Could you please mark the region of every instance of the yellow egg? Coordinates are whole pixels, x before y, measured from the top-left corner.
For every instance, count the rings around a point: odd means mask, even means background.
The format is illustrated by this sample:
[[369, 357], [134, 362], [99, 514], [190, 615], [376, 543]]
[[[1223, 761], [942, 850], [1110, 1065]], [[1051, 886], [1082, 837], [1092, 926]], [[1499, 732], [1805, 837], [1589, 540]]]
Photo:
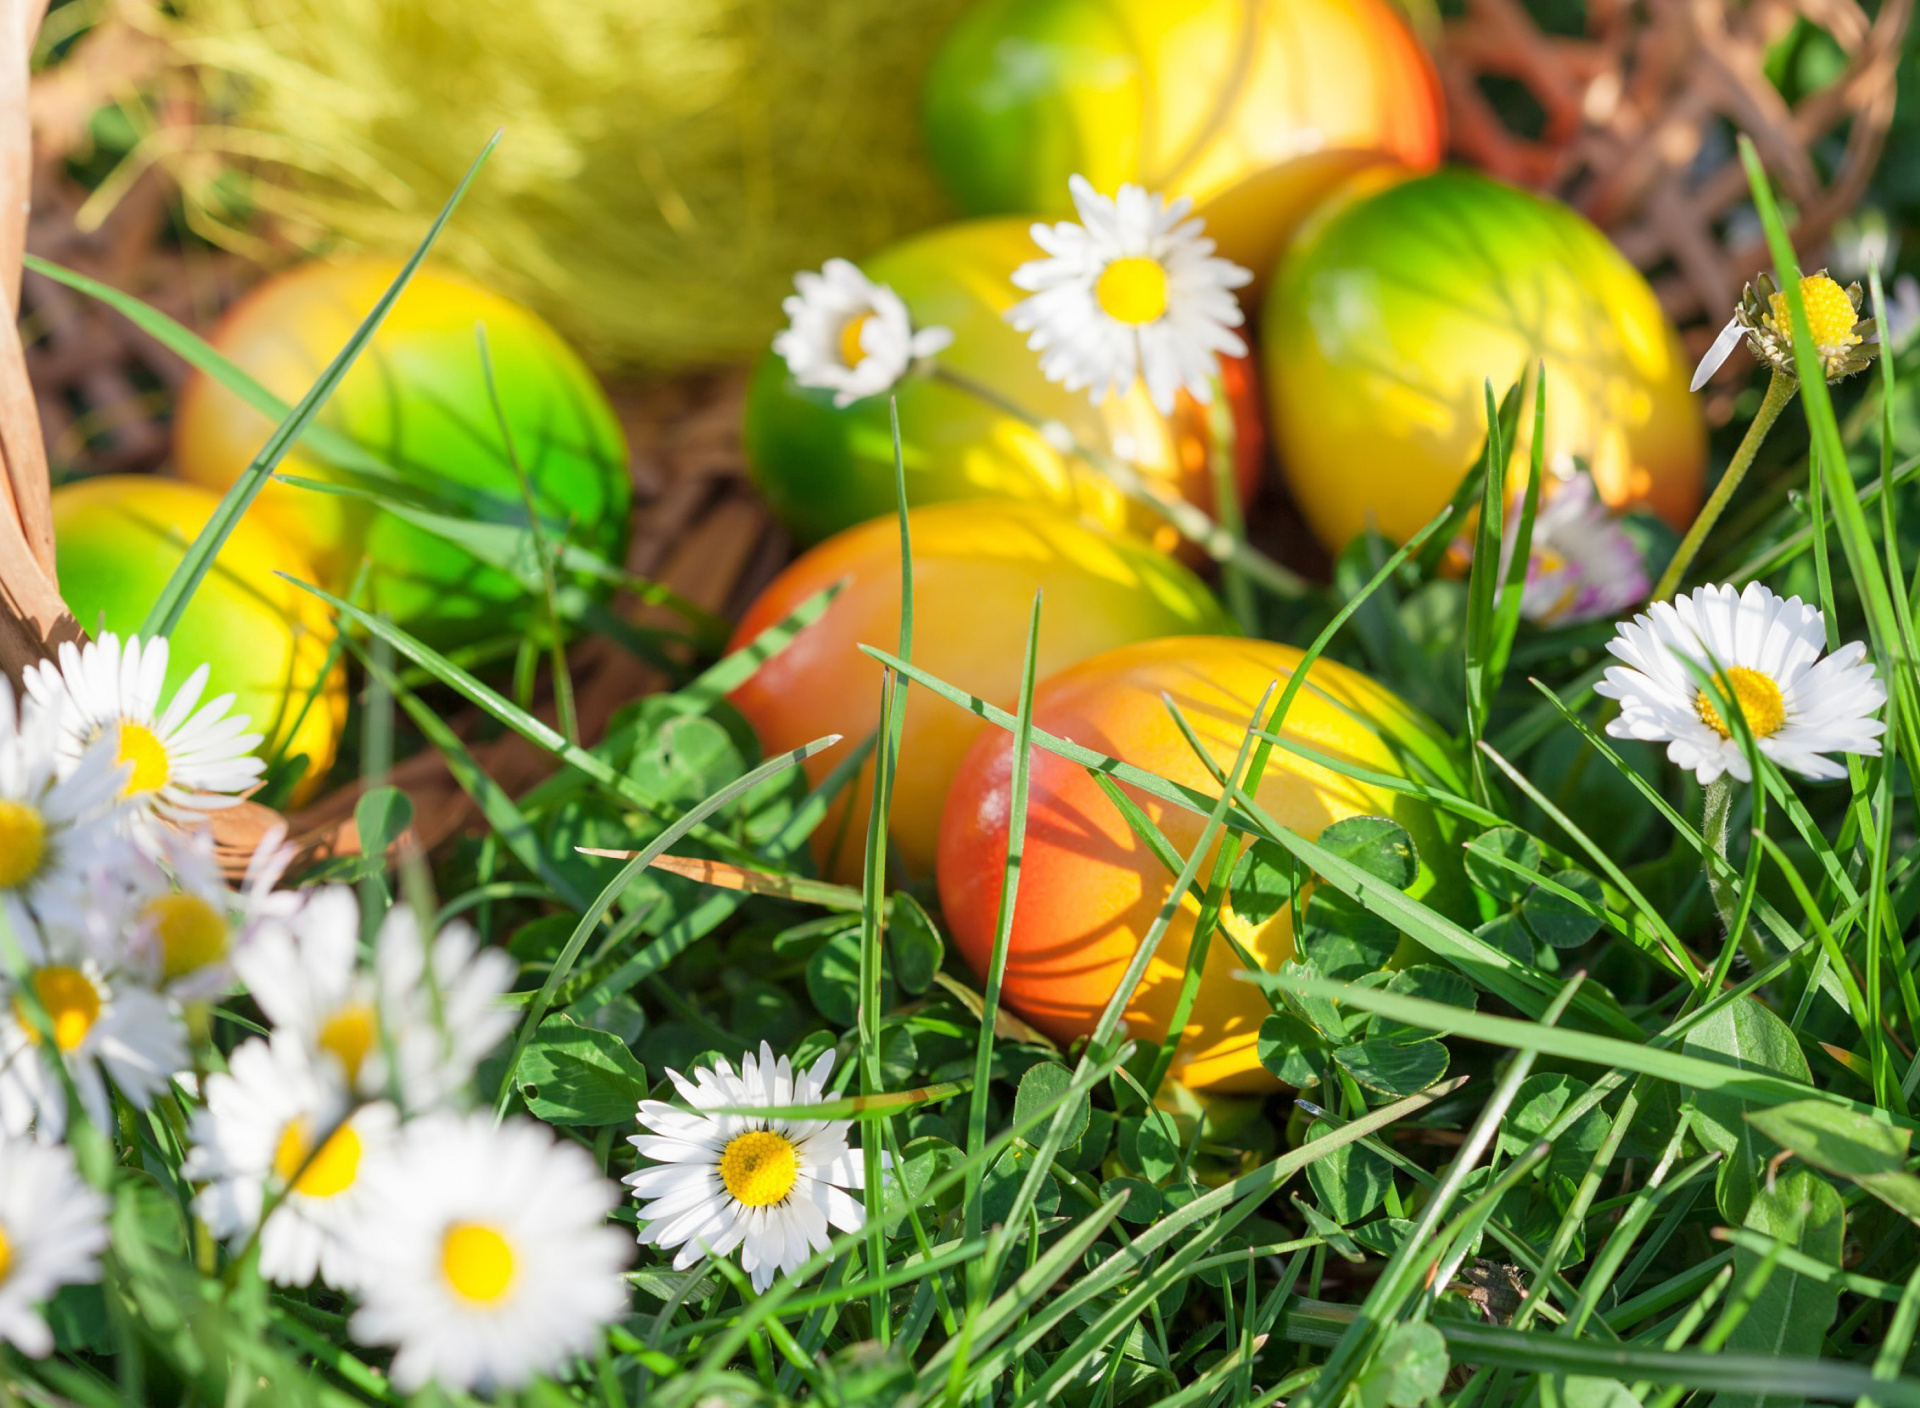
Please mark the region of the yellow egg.
[[[235, 527], [169, 638], [168, 694], [203, 662], [211, 670], [205, 698], [232, 692], [235, 712], [250, 717], [252, 730], [267, 736], [259, 752], [268, 759], [305, 755], [309, 766], [292, 797], [298, 803], [315, 793], [333, 763], [348, 709], [344, 667], [326, 665], [336, 629], [324, 604], [275, 572], [312, 582], [316, 573], [297, 548], [250, 513]], [[220, 499], [200, 487], [151, 475], [88, 478], [56, 488], [52, 497], [59, 585], [79, 624], [89, 632], [137, 633], [157, 597]]]

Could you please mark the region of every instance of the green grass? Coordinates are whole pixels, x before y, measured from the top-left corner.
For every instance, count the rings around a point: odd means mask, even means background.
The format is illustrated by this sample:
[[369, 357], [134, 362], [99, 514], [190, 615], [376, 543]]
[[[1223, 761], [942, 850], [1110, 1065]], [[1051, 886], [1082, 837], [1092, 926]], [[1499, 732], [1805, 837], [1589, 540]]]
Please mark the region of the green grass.
[[[1511, 527], [1497, 495], [1520, 398], [1487, 389], [1488, 450], [1447, 511], [1399, 551], [1360, 544], [1326, 589], [1267, 581], [1229, 550], [1235, 608], [1418, 699], [1435, 691], [1432, 658], [1465, 662], [1436, 712], [1459, 726], [1416, 780], [1355, 776], [1422, 796], [1453, 825], [1471, 890], [1443, 911], [1403, 890], [1382, 828], [1298, 835], [1257, 802], [1260, 778], [1313, 750], [1285, 730], [1306, 670], [1272, 684], [1206, 789], [1178, 785], [1035, 726], [1037, 598], [1015, 707], [996, 708], [915, 665], [911, 569], [898, 639], [866, 643], [886, 668], [879, 729], [816, 787], [794, 765], [828, 741], [762, 761], [723, 698], [829, 605], [824, 592], [747, 646], [623, 712], [598, 741], [576, 736], [560, 638], [595, 633], [606, 611], [555, 569], [583, 570], [554, 524], [501, 528], [500, 551], [544, 604], [543, 644], [504, 686], [485, 647], [458, 662], [332, 594], [368, 695], [359, 765], [373, 784], [410, 745], [440, 749], [485, 826], [397, 876], [363, 865], [348, 878], [469, 920], [522, 961], [517, 1035], [483, 1073], [485, 1099], [502, 1112], [536, 1106], [616, 1176], [631, 1168], [630, 1123], [531, 1096], [520, 1067], [578, 1024], [621, 1035], [620, 1087], [672, 1098], [661, 1074], [767, 1041], [801, 1059], [838, 1050], [836, 1115], [860, 1122], [869, 1223], [760, 1297], [731, 1264], [677, 1271], [644, 1250], [633, 1269], [633, 1306], [598, 1355], [516, 1396], [521, 1405], [897, 1404], [1565, 1408], [1822, 1402], [1920, 1405], [1920, 1182], [1911, 1143], [1920, 1078], [1920, 817], [1920, 670], [1914, 646], [1911, 354], [1841, 388], [1804, 388], [1810, 455], [1782, 471], [1798, 495], [1785, 509], [1716, 532], [1702, 561], [1741, 561], [1824, 606], [1836, 641], [1864, 638], [1889, 695], [1886, 753], [1821, 786], [1783, 775], [1751, 747], [1758, 783], [1706, 794], [1638, 744], [1608, 740], [1592, 686], [1605, 632], [1542, 633], [1519, 617], [1522, 571], [1497, 572], [1502, 533], [1531, 534], [1541, 463]], [[40, 1362], [0, 1350], [0, 1405], [394, 1404], [379, 1358], [351, 1344], [335, 1293], [274, 1291], [195, 1231], [178, 1176], [184, 1098], [73, 1137], [87, 1173], [116, 1196], [105, 1288], [62, 1292], [53, 1312], [61, 1352]], [[1162, 908], [1089, 1041], [1060, 1051], [1006, 1009], [1003, 960], [1020, 885], [1034, 749], [1095, 775], [1168, 876]], [[879, 821], [903, 769], [902, 713], [914, 693], [1015, 735], [1012, 808], [992, 963], [976, 977], [949, 947], [930, 885], [901, 885]], [[1184, 902], [1199, 914], [1180, 1010], [1192, 1003], [1209, 945], [1237, 945], [1222, 920], [1235, 887], [1266, 875], [1292, 908], [1301, 953], [1280, 971], [1248, 975], [1270, 1001], [1262, 1057], [1298, 1091], [1200, 1103], [1170, 1084], [1173, 1048], [1123, 1031], [1124, 999]], [[443, 717], [462, 702], [550, 753], [556, 777], [515, 798], [489, 780]], [[806, 844], [869, 759], [873, 803], [858, 888], [818, 880]], [[213, 547], [319, 406], [325, 380], [288, 417], [155, 610], [156, 627], [177, 616]], [[1813, 362], [1778, 212], [1748, 148], [1758, 210], [1790, 293], [1800, 365]], [[1202, 843], [1183, 853], [1152, 823], [1144, 801], [1203, 818]], [[735, 881], [713, 886], [648, 868], [662, 854], [721, 861]], [[1479, 547], [1465, 584], [1443, 578], [1443, 548], [1469, 526]], [[396, 835], [406, 816], [392, 792], [372, 793], [362, 826]], [[542, 669], [563, 723], [550, 727], [527, 706]], [[189, 333], [148, 320], [196, 362], [218, 363]], [[713, 641], [713, 622], [687, 609], [681, 641]], [[249, 1029], [244, 1007], [212, 1028], [223, 1046]], [[376, 462], [359, 492], [384, 494]]]

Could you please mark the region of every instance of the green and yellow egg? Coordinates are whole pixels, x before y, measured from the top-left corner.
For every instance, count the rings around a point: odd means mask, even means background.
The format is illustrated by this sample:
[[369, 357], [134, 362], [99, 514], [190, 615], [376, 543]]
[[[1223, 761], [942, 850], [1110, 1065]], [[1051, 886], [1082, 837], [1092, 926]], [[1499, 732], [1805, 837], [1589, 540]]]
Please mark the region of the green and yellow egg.
[[[1039, 428], [1057, 421], [1082, 445], [1125, 456], [1159, 492], [1212, 509], [1219, 455], [1244, 499], [1259, 473], [1260, 431], [1253, 378], [1245, 361], [1225, 361], [1211, 406], [1182, 393], [1171, 417], [1159, 415], [1140, 383], [1096, 407], [1086, 395], [1047, 381], [1025, 339], [1003, 316], [1024, 295], [1010, 279], [1019, 264], [1043, 257], [1023, 218], [958, 223], [906, 240], [862, 263], [868, 277], [895, 289], [918, 327], [945, 326], [955, 335], [939, 364], [991, 393], [988, 398], [941, 378], [912, 374], [896, 387], [908, 503], [914, 506], [961, 499], [1004, 498], [1045, 504], [1108, 528], [1129, 530], [1170, 552], [1180, 537], [1153, 509], [1127, 499], [1114, 483]], [[780, 357], [768, 352], [754, 373], [745, 414], [745, 444], [752, 476], [773, 509], [802, 542], [813, 542], [895, 509], [895, 468], [888, 396], [879, 395], [836, 408], [832, 391], [799, 386]]]
[[1438, 76], [1420, 43], [1388, 0], [988, 0], [962, 16], [938, 52], [924, 93], [923, 110], [935, 166], [959, 207], [970, 214], [1018, 212], [1071, 215], [1067, 177], [1081, 173], [1103, 194], [1131, 181], [1172, 196], [1190, 195], [1224, 254], [1260, 274], [1270, 266], [1294, 226], [1343, 175], [1383, 159], [1426, 170], [1439, 162], [1444, 140], [1444, 111]]
[[[320, 423], [350, 439], [378, 463], [347, 467], [303, 444], [280, 463], [280, 474], [327, 482], [352, 492], [318, 492], [287, 483], [269, 483], [253, 510], [303, 549], [331, 590], [344, 593], [364, 564], [366, 603], [422, 637], [444, 644], [512, 626], [530, 599], [525, 583], [501, 568], [522, 540], [513, 532], [462, 545], [424, 525], [423, 519], [453, 519], [456, 535], [475, 524], [523, 527], [528, 522], [516, 459], [552, 532], [618, 566], [624, 548], [631, 497], [623, 432], [594, 376], [556, 333], [530, 311], [469, 282], [428, 269], [418, 272], [320, 413]], [[309, 263], [267, 280], [229, 312], [211, 339], [215, 347], [284, 402], [297, 403], [381, 297], [401, 268], [398, 260], [355, 258], [337, 263]], [[182, 477], [221, 493], [237, 479], [272, 432], [272, 420], [210, 377], [196, 374], [183, 395], [175, 424], [175, 463]], [[478, 329], [484, 329], [498, 409], [482, 357]], [[370, 489], [398, 507], [374, 503]]]
[[[1391, 541], [1405, 541], [1447, 503], [1481, 449], [1486, 433], [1484, 383], [1491, 379], [1496, 398], [1543, 362], [1546, 376], [1545, 460], [1556, 471], [1586, 464], [1604, 501], [1617, 510], [1644, 508], [1683, 528], [1700, 501], [1707, 445], [1681, 347], [1650, 286], [1606, 237], [1575, 211], [1473, 172], [1450, 169], [1411, 179], [1371, 172], [1356, 178], [1329, 200], [1301, 231], [1267, 292], [1261, 336], [1272, 432], [1283, 475], [1311, 527], [1335, 552], [1372, 523]], [[1528, 403], [1511, 478], [1523, 477], [1533, 417]]]
[[[232, 692], [235, 712], [249, 717], [251, 729], [266, 736], [259, 750], [266, 758], [305, 756], [308, 767], [293, 792], [296, 803], [312, 795], [333, 763], [348, 709], [344, 667], [327, 663], [336, 627], [322, 602], [278, 574], [312, 581], [315, 572], [298, 546], [252, 513], [237, 524], [170, 635], [166, 689], [169, 695], [203, 662], [210, 668], [205, 698]], [[138, 634], [154, 601], [219, 503], [218, 496], [200, 487], [149, 475], [91, 477], [58, 487], [52, 497], [57, 569], [63, 595], [83, 630]]]

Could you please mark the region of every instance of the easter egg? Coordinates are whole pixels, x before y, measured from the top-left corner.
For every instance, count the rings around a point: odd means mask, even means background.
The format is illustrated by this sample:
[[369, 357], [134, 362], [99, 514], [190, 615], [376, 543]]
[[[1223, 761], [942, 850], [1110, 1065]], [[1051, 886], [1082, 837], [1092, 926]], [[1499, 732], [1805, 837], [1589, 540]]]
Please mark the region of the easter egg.
[[[507, 552], [524, 539], [494, 533], [495, 566], [421, 523], [422, 513], [457, 520], [457, 527], [527, 523], [518, 461], [551, 532], [618, 565], [624, 549], [631, 495], [622, 431], [594, 377], [552, 329], [528, 310], [462, 280], [423, 269], [416, 275], [318, 415], [322, 424], [356, 442], [400, 479], [384, 485], [375, 470], [344, 470], [304, 444], [281, 461], [280, 474], [327, 481], [362, 492], [326, 493], [270, 482], [253, 509], [301, 547], [331, 590], [342, 594], [366, 564], [365, 603], [422, 637], [442, 644], [514, 627], [530, 606], [528, 589], [499, 567], [502, 537]], [[231, 310], [212, 336], [214, 346], [283, 401], [297, 403], [380, 298], [401, 268], [397, 260], [358, 258], [339, 263], [310, 263], [265, 281]], [[181, 400], [174, 431], [175, 467], [184, 478], [222, 492], [235, 481], [271, 433], [274, 422], [206, 375], [195, 374]], [[500, 405], [496, 412], [477, 335], [483, 327]], [[367, 488], [401, 501], [399, 509], [370, 502]]]
[[[1405, 541], [1446, 504], [1481, 450], [1486, 434], [1484, 386], [1490, 379], [1496, 399], [1542, 362], [1546, 373], [1545, 464], [1556, 473], [1585, 462], [1603, 499], [1615, 509], [1646, 508], [1683, 529], [1700, 501], [1706, 440], [1680, 345], [1645, 280], [1595, 226], [1565, 207], [1468, 171], [1451, 169], [1408, 180], [1363, 175], [1328, 202], [1303, 231], [1275, 276], [1266, 300], [1262, 336], [1273, 432], [1284, 476], [1308, 523], [1335, 552], [1372, 522], [1391, 541]], [[1532, 422], [1530, 399], [1510, 477], [1524, 483]]]
[[[1064, 1044], [1090, 1034], [1171, 889], [1174, 878], [1132, 832], [1120, 811], [1081, 766], [1036, 748], [1030, 764], [1026, 842], [1004, 978], [1004, 998], [1022, 1017]], [[1093, 656], [1045, 680], [1034, 694], [1034, 726], [1212, 796], [1219, 786], [1185, 739], [1163, 697], [1177, 704], [1217, 767], [1229, 770], [1269, 683], [1285, 685], [1303, 653], [1290, 645], [1204, 636], [1143, 641]], [[942, 907], [956, 943], [976, 971], [985, 974], [991, 957], [1007, 841], [1013, 762], [1012, 734], [996, 727], [979, 737], [954, 778], [939, 834], [937, 874]], [[1333, 759], [1386, 775], [1455, 775], [1446, 743], [1431, 725], [1390, 692], [1354, 670], [1321, 658], [1288, 708], [1283, 735]], [[1414, 797], [1353, 779], [1276, 747], [1254, 794], [1267, 815], [1311, 839], [1334, 822], [1353, 816], [1390, 816], [1410, 833], [1419, 862], [1414, 895], [1449, 896], [1458, 882], [1455, 855], [1433, 810]], [[1198, 996], [1178, 1048], [1173, 1074], [1190, 1088], [1233, 1093], [1268, 1090], [1278, 1083], [1257, 1061], [1257, 1032], [1270, 1006], [1259, 988], [1233, 975], [1246, 964], [1217, 936], [1207, 954]], [[1166, 931], [1124, 1016], [1135, 1039], [1163, 1040], [1182, 984], [1199, 901], [1190, 891]], [[1228, 909], [1223, 917], [1236, 937], [1270, 972], [1294, 953], [1290, 913], [1285, 905], [1257, 927]], [[1182, 856], [1198, 845], [1206, 818], [1126, 788]]]
[[974, 7], [952, 29], [929, 72], [923, 106], [934, 165], [960, 208], [970, 214], [1029, 211], [1071, 216], [1067, 179], [1078, 172], [1105, 194], [1130, 181], [1172, 196], [1189, 195], [1224, 254], [1260, 274], [1270, 266], [1295, 225], [1330, 187], [1355, 168], [1383, 158], [1428, 170], [1440, 160], [1445, 128], [1441, 91], [1432, 62], [1388, 0], [990, 0]]
[[[1033, 596], [1043, 592], [1036, 666], [1043, 675], [1114, 646], [1162, 635], [1234, 629], [1206, 587], [1184, 567], [1129, 538], [1101, 531], [1037, 505], [984, 500], [911, 510], [914, 607], [913, 664], [1004, 709], [1016, 706]], [[838, 732], [845, 741], [807, 761], [814, 780], [824, 777], [878, 726], [883, 668], [857, 648], [864, 643], [895, 652], [900, 628], [901, 560], [897, 517], [886, 517], [839, 534], [793, 562], [748, 609], [733, 638], [737, 649], [836, 581], [846, 584], [828, 609], [730, 696], [771, 754]], [[952, 774], [985, 722], [921, 686], [909, 688], [890, 818], [891, 837], [911, 876], [931, 873], [941, 810]], [[872, 787], [870, 763], [814, 836], [824, 870], [843, 879], [858, 876], [865, 848]]]
[[[1179, 534], [1151, 508], [1129, 501], [1110, 479], [1059, 446], [1037, 426], [1058, 421], [1083, 446], [1124, 455], [1160, 493], [1213, 509], [1217, 455], [1225, 455], [1243, 501], [1258, 479], [1261, 443], [1253, 379], [1245, 361], [1225, 361], [1215, 402], [1207, 406], [1182, 393], [1171, 418], [1158, 414], [1141, 383], [1095, 407], [1086, 396], [1046, 380], [1024, 338], [1003, 317], [1025, 295], [1009, 277], [1020, 264], [1043, 256], [1023, 219], [965, 222], [922, 234], [864, 261], [864, 271], [904, 299], [916, 327], [945, 326], [955, 335], [939, 364], [1011, 404], [1018, 414], [956, 384], [926, 375], [909, 375], [896, 388], [908, 504], [994, 497], [1047, 503], [1102, 527], [1131, 529], [1167, 551], [1180, 544]], [[895, 509], [895, 467], [888, 395], [872, 396], [839, 409], [831, 391], [799, 386], [780, 357], [769, 352], [754, 372], [745, 414], [745, 445], [752, 477], [773, 509], [802, 542], [813, 542]]]
[[[304, 756], [309, 765], [293, 796], [296, 803], [315, 792], [333, 763], [347, 711], [345, 671], [340, 661], [327, 668], [335, 626], [323, 602], [275, 573], [311, 581], [315, 573], [296, 546], [250, 512], [235, 526], [169, 637], [168, 696], [203, 662], [210, 668], [204, 699], [232, 692], [234, 713], [249, 716], [250, 730], [266, 736], [259, 750], [265, 758]], [[51, 495], [60, 588], [80, 626], [90, 632], [138, 633], [156, 598], [219, 503], [219, 497], [200, 487], [147, 475], [99, 476], [62, 485]]]

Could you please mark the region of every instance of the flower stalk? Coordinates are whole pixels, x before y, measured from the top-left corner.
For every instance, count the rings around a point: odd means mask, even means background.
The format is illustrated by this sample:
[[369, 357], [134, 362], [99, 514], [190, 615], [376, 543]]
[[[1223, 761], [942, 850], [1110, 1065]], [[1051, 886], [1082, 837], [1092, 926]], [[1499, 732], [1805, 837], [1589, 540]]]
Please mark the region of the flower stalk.
[[1763, 400], [1728, 466], [1706, 504], [1702, 507], [1653, 590], [1652, 599], [1658, 601], [1673, 595], [1704, 542], [1743, 481], [1774, 423], [1798, 390], [1798, 380], [1788, 371], [1774, 370]]

